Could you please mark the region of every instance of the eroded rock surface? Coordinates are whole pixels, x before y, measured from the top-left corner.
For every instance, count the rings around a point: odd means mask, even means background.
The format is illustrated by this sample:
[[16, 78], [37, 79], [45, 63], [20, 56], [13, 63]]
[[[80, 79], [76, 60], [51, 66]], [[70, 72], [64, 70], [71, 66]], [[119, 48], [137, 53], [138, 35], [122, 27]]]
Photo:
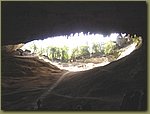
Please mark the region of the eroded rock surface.
[[7, 54], [9, 55], [2, 55], [2, 78], [1, 76], [2, 84], [2, 109], [5, 110], [28, 110], [33, 108], [33, 104], [36, 100], [47, 88], [48, 87], [54, 84], [66, 71], [62, 70], [55, 66], [42, 60], [35, 56], [30, 57], [22, 56], [14, 56]]

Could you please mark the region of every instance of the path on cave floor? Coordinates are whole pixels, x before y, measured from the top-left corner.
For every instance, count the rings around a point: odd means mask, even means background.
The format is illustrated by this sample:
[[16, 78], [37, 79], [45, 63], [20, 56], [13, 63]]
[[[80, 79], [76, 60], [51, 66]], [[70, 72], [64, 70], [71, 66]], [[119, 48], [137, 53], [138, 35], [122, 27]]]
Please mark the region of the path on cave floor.
[[35, 106], [34, 104], [34, 108], [36, 111], [39, 107], [40, 104], [41, 106], [41, 103], [46, 96], [51, 93], [52, 90], [65, 78], [63, 77], [67, 77], [65, 76], [70, 73], [69, 71], [65, 73], [55, 82], [57, 83], [55, 83], [46, 90], [36, 101]]
[[82, 99], [94, 100], [105, 101], [109, 101], [107, 102], [112, 101], [116, 101], [116, 99], [113, 99], [110, 97], [111, 98], [107, 97], [99, 97], [85, 96], [74, 96], [66, 95], [55, 93], [54, 92], [51, 94], [59, 97], [62, 97], [72, 99], [76, 99], [81, 100], [79, 99], [83, 100]]

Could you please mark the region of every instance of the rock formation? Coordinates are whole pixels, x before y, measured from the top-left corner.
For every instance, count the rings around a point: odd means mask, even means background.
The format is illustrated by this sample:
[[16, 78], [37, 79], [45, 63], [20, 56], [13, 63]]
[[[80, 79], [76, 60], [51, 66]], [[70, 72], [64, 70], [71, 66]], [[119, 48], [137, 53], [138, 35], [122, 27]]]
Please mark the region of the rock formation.
[[[95, 68], [87, 71], [68, 74], [64, 78], [43, 100], [40, 109], [43, 110], [129, 110], [147, 110], [147, 11], [146, 2], [69, 2], [2, 2], [2, 46], [11, 45], [15, 45], [38, 39], [43, 39], [49, 36], [66, 35], [72, 33], [81, 32], [102, 33], [106, 35], [113, 32], [136, 34], [142, 36], [142, 45], [140, 48], [129, 55], [119, 60], [102, 67]], [[2, 51], [2, 105], [2, 110], [34, 110], [34, 107], [38, 98], [46, 89], [46, 88], [51, 86], [67, 71], [63, 71], [52, 65], [40, 60], [35, 57], [31, 58], [24, 58], [8, 56], [11, 51], [17, 48], [14, 48], [9, 48], [9, 51]], [[131, 96], [138, 96], [133, 98], [133, 100], [138, 99], [141, 105], [130, 107], [135, 103], [129, 103]], [[142, 92], [143, 96], [135, 93], [134, 91]], [[127, 97], [127, 104], [122, 104]], [[127, 94], [130, 90], [134, 94]], [[145, 100], [140, 101], [140, 98]]]

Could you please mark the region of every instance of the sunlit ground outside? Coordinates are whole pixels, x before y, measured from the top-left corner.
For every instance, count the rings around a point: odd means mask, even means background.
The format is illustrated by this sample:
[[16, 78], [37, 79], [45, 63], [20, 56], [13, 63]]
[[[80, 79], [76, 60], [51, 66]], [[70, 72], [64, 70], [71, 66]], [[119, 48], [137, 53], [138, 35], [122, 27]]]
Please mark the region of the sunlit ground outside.
[[48, 37], [47, 39], [41, 40], [35, 40], [27, 43], [20, 49], [23, 50], [22, 56], [37, 56], [45, 61], [55, 65], [62, 69], [65, 69], [71, 71], [80, 71], [87, 70], [91, 69], [95, 67], [102, 66], [106, 65], [113, 61], [115, 61], [122, 58], [123, 57], [128, 55], [132, 52], [142, 44], [142, 39], [140, 36], [132, 35], [124, 33], [125, 34], [115, 33], [111, 33], [110, 35], [106, 36], [105, 36], [101, 34], [93, 34], [89, 33], [85, 34], [83, 32], [79, 33], [71, 34], [68, 36], [66, 35], [62, 36]]

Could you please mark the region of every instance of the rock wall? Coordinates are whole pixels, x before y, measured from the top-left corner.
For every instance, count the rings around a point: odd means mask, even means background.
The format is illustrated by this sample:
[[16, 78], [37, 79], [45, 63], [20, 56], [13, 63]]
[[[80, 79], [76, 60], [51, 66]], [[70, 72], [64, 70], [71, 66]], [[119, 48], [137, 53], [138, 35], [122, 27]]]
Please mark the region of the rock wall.
[[13, 51], [17, 51], [16, 50], [21, 48], [24, 44], [20, 43], [22, 44], [10, 45], [8, 45], [2, 46], [2, 52], [7, 53], [12, 53]]
[[146, 2], [2, 2], [2, 45], [7, 44], [13, 44], [26, 42], [30, 41], [34, 39], [43, 39], [49, 36], [62, 35], [66, 35], [72, 33], [81, 32], [86, 32], [101, 33], [106, 35], [112, 32], [118, 32], [136, 34], [144, 36], [144, 40], [146, 38], [147, 20], [147, 11]]

